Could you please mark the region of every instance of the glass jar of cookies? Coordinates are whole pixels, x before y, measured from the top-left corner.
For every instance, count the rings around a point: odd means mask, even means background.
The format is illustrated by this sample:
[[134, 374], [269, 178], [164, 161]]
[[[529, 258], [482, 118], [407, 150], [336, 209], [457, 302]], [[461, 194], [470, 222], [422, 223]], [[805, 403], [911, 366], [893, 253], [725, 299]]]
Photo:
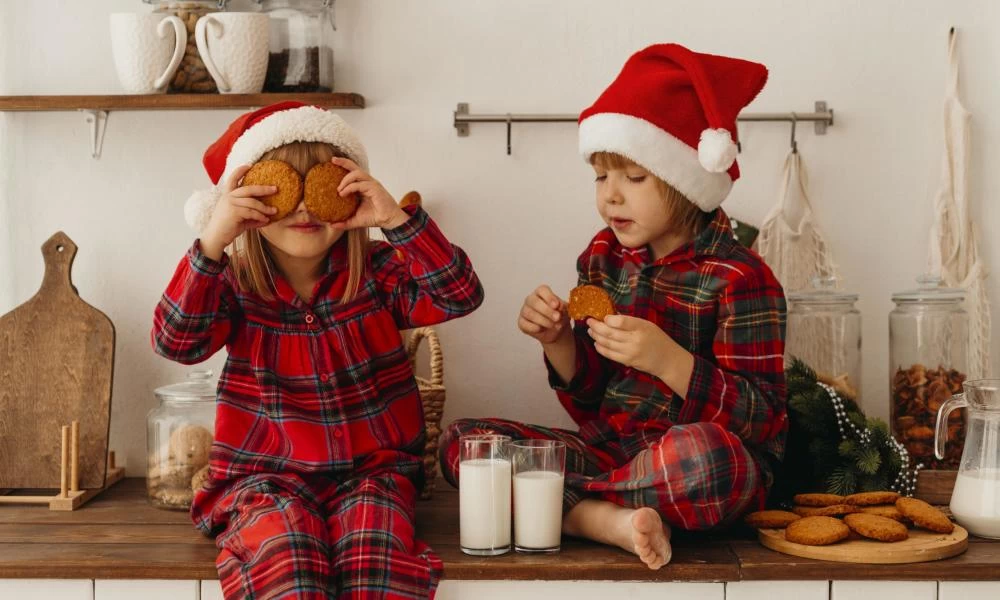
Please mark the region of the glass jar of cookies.
[[859, 298], [858, 294], [844, 292], [835, 288], [836, 279], [832, 278], [814, 278], [812, 290], [788, 294], [789, 308], [787, 318], [786, 351], [786, 364], [790, 364], [793, 357], [801, 360], [814, 370], [821, 381], [838, 383], [838, 389], [846, 391], [851, 400], [856, 400], [860, 392], [861, 364], [861, 315], [855, 304]]
[[333, 33], [335, 29], [333, 0], [256, 0], [262, 11], [270, 16], [269, 59], [263, 91], [280, 93], [329, 92], [333, 90]]
[[142, 0], [152, 5], [154, 12], [176, 16], [184, 22], [187, 33], [187, 44], [184, 56], [174, 76], [167, 89], [168, 93], [217, 93], [217, 87], [200, 56], [196, 45], [195, 30], [197, 21], [207, 13], [225, 11], [228, 0]]
[[147, 414], [147, 493], [149, 502], [155, 507], [167, 509], [186, 510], [190, 507], [194, 492], [207, 480], [209, 457], [214, 435], [216, 388], [211, 370], [197, 370], [190, 372], [186, 381], [161, 387], [155, 390], [160, 405]]
[[891, 418], [892, 433], [908, 450], [914, 464], [921, 463], [927, 468], [949, 470], [957, 468], [960, 462], [964, 439], [964, 410], [955, 410], [948, 417], [948, 440], [943, 461], [936, 459], [934, 453], [934, 436], [938, 409], [954, 394], [960, 393], [966, 377], [969, 320], [963, 305], [965, 290], [944, 287], [940, 278], [924, 276], [918, 279], [919, 288], [893, 294], [892, 299], [896, 305], [889, 315]]

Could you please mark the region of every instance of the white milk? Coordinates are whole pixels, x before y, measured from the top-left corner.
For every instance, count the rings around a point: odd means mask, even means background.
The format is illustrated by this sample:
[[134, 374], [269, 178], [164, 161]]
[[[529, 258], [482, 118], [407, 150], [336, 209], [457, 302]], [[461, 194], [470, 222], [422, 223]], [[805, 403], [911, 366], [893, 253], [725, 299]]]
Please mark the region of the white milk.
[[981, 537], [1000, 538], [1000, 469], [985, 469], [981, 471], [960, 472], [957, 478], [950, 506], [951, 510], [957, 521], [971, 533]]
[[511, 542], [511, 464], [508, 460], [494, 459], [473, 459], [460, 462], [459, 466], [460, 496], [460, 544], [463, 549], [474, 550], [509, 549]]
[[514, 494], [515, 526], [515, 544], [518, 549], [555, 549], [560, 547], [562, 515], [564, 477], [562, 473], [538, 470], [518, 473], [513, 479]]

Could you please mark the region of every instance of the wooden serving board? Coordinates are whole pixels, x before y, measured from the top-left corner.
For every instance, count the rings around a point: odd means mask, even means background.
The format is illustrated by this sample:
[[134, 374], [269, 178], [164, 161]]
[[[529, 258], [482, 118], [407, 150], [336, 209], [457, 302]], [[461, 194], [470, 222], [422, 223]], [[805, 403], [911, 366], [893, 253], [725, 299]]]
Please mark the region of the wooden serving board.
[[758, 539], [764, 546], [776, 551], [799, 557], [839, 562], [878, 564], [893, 564], [925, 562], [948, 558], [962, 553], [968, 548], [968, 532], [960, 526], [956, 525], [952, 534], [941, 534], [918, 529], [909, 529], [909, 539], [900, 542], [884, 543], [872, 540], [849, 540], [826, 546], [810, 546], [787, 541], [784, 537], [784, 529], [762, 529], [758, 531]]
[[45, 263], [45, 273], [40, 289], [31, 299], [0, 318], [0, 488], [58, 488], [60, 484], [61, 444], [61, 426], [79, 420], [79, 487], [86, 489], [103, 487], [106, 476], [115, 336], [114, 327], [106, 315], [80, 299], [71, 281], [71, 266], [78, 248], [65, 233], [57, 232], [42, 245], [42, 252]]

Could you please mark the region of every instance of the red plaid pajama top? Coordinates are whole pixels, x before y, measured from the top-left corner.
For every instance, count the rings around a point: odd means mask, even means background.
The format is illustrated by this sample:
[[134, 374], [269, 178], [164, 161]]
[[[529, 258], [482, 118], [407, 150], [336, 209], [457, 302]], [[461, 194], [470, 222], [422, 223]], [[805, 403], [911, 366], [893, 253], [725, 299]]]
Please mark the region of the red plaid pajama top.
[[[558, 399], [594, 444], [602, 438], [619, 440], [630, 457], [647, 447], [673, 425], [700, 422], [715, 423], [736, 434], [756, 456], [778, 461], [782, 457], [787, 427], [783, 358], [786, 308], [782, 287], [761, 258], [735, 241], [728, 216], [718, 208], [707, 227], [692, 242], [653, 262], [647, 249], [629, 249], [619, 244], [612, 230], [606, 229], [597, 234], [578, 260], [579, 282], [601, 286], [609, 293], [618, 313], [652, 321], [695, 357], [687, 398], [680, 397], [658, 378], [599, 356], [583, 322], [574, 327], [576, 347], [576, 375], [566, 386], [549, 364], [550, 385], [558, 392]], [[770, 470], [769, 460], [761, 460], [763, 468]]]
[[483, 290], [466, 254], [447, 240], [423, 209], [413, 208], [410, 220], [396, 229], [384, 231], [389, 243], [372, 242], [368, 263], [368, 275], [354, 300], [344, 304], [339, 301], [348, 279], [345, 235], [330, 251], [326, 275], [317, 284], [312, 302], [306, 305], [280, 275], [275, 278], [277, 300], [269, 302], [240, 291], [225, 257], [218, 263], [201, 254], [197, 241], [182, 260], [155, 311], [152, 343], [157, 353], [187, 365], [205, 360], [225, 345], [229, 354], [219, 381], [214, 443], [210, 457], [211, 488], [248, 475], [272, 473], [321, 474], [334, 477], [391, 469], [418, 481], [425, 434], [422, 405], [410, 365], [401, 342], [400, 329], [435, 324], [467, 314], [482, 304]]

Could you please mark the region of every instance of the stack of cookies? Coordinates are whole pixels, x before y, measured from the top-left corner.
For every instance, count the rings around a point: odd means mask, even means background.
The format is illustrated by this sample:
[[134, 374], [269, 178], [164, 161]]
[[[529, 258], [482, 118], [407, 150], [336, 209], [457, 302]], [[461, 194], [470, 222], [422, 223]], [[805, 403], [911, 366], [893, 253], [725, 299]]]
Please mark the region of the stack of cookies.
[[816, 493], [795, 495], [793, 511], [769, 510], [751, 513], [744, 519], [747, 524], [757, 529], [772, 528], [784, 529], [784, 536], [787, 541], [806, 545], [819, 546], [833, 544], [852, 537], [890, 543], [909, 539], [909, 525], [939, 533], [952, 533], [954, 526], [947, 515], [925, 502], [914, 498], [902, 497], [896, 492], [867, 492], [844, 496]]

